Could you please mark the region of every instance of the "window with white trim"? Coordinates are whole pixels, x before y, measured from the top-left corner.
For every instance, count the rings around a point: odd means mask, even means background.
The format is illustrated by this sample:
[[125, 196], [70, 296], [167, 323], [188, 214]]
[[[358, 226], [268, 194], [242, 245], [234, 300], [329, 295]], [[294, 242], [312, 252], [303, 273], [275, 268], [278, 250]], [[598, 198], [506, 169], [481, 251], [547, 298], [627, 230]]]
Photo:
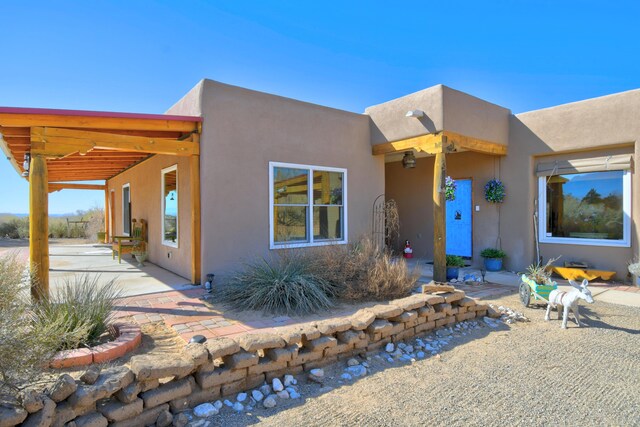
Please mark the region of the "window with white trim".
[[631, 192], [631, 182], [629, 170], [610, 170], [584, 173], [571, 173], [543, 176], [539, 177], [539, 213], [540, 243], [551, 243], [602, 246], [617, 246], [626, 247], [630, 246]]
[[347, 169], [270, 162], [270, 248], [314, 246], [347, 242], [346, 207]]

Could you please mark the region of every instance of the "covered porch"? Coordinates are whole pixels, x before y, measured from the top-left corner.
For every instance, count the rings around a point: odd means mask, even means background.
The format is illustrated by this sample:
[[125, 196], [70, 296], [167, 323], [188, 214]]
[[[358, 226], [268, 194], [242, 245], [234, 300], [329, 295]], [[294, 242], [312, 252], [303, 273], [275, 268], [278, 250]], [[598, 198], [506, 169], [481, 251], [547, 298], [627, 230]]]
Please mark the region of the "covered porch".
[[1, 107], [0, 112], [0, 147], [15, 169], [17, 173], [29, 181], [29, 259], [31, 271], [34, 276], [31, 289], [32, 299], [48, 298], [51, 266], [48, 224], [48, 194], [55, 191], [80, 189], [102, 191], [105, 195], [105, 243], [110, 243], [114, 236], [107, 181], [136, 165], [156, 155], [169, 155], [189, 158], [190, 166], [191, 184], [191, 235], [187, 239], [191, 245], [191, 283], [199, 283], [200, 268], [199, 169], [199, 137], [201, 126], [201, 117], [65, 110], [10, 108]]

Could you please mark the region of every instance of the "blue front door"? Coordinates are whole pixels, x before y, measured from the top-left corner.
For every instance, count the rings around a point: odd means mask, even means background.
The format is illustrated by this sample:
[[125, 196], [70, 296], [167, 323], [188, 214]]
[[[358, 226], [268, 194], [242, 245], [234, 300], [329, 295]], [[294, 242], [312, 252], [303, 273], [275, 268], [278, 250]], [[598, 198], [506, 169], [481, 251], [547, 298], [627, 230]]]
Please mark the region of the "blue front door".
[[446, 253], [450, 255], [456, 255], [464, 257], [472, 257], [472, 180], [468, 179], [455, 180], [457, 184], [455, 200], [446, 202]]

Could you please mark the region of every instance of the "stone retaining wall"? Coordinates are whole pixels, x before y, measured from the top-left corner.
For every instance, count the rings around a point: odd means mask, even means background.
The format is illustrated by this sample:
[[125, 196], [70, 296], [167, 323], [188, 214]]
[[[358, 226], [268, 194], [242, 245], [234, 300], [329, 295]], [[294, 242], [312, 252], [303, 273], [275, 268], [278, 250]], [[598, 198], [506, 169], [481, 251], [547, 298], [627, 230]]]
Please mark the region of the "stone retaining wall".
[[[0, 409], [0, 427], [18, 425], [59, 426], [68, 425], [80, 427], [112, 425], [116, 426], [171, 425], [174, 415], [185, 409], [254, 388], [285, 374], [296, 374], [333, 363], [340, 359], [377, 351], [390, 342], [396, 343], [444, 326], [486, 315], [488, 307], [449, 287], [426, 285], [423, 293], [360, 310], [349, 317], [332, 319], [277, 329], [275, 333], [253, 333], [231, 338], [214, 338], [203, 344], [188, 343], [181, 355], [174, 358], [163, 356], [141, 355], [132, 357], [129, 367], [124, 366], [86, 372], [81, 381], [74, 381], [69, 375], [62, 375], [54, 386], [45, 393], [32, 393], [25, 396], [24, 407], [10, 410]], [[443, 288], [450, 292], [438, 292]]]

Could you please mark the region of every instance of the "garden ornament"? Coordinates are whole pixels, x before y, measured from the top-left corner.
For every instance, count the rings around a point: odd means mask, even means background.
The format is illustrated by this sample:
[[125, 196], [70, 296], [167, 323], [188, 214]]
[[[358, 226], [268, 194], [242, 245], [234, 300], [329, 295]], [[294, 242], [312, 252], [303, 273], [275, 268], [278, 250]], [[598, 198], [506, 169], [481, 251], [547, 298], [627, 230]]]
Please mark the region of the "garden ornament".
[[557, 290], [553, 290], [549, 295], [549, 301], [546, 312], [545, 319], [547, 322], [549, 319], [551, 307], [561, 306], [564, 308], [563, 315], [562, 328], [566, 330], [569, 310], [573, 312], [577, 326], [581, 326], [579, 319], [579, 300], [582, 299], [589, 303], [593, 303], [594, 301], [591, 293], [588, 287], [589, 281], [585, 279], [580, 285], [570, 279], [569, 282], [573, 288], [572, 290], [568, 292]]

